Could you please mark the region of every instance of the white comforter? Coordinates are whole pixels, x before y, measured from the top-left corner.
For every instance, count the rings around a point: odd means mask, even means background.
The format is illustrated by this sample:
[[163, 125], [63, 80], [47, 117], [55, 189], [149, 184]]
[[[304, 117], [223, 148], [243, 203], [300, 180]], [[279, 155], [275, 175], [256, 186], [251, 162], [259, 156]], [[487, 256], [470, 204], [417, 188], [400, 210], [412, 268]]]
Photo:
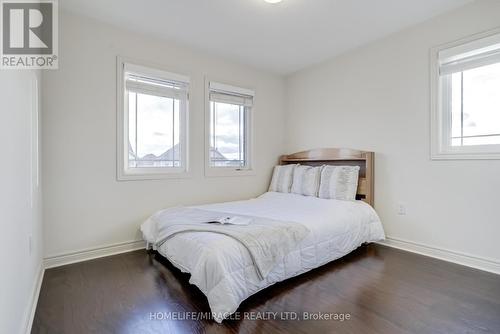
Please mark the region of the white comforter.
[[[364, 243], [382, 240], [385, 236], [381, 223], [373, 208], [361, 201], [349, 201], [329, 200], [284, 193], [268, 192], [255, 199], [199, 206], [197, 208], [234, 214], [261, 217], [277, 220], [303, 223], [310, 231], [309, 235], [267, 275], [264, 280], [259, 279], [251, 258], [246, 248], [233, 238], [220, 234], [205, 232], [186, 232], [172, 237], [158, 249], [159, 253], [167, 258], [182, 271], [191, 274], [190, 283], [196, 285], [207, 297], [214, 318], [218, 323], [236, 311], [241, 302], [258, 291], [275, 283], [300, 274], [344, 256]], [[156, 228], [152, 220], [147, 220], [141, 228], [146, 241], [154, 240]]]
[[[261, 217], [237, 216], [228, 217], [228, 213], [196, 208], [177, 207], [161, 211], [150, 218], [157, 227], [157, 235], [153, 245], [158, 248], [177, 234], [193, 232], [204, 232], [224, 234], [236, 240], [246, 248], [261, 279], [265, 278], [284, 257], [297, 248], [298, 244], [306, 237], [309, 231], [303, 224], [289, 221], [285, 222]], [[246, 221], [244, 225], [236, 225], [225, 223], [214, 224], [213, 221], [224, 221], [224, 219], [240, 219], [240, 221]]]

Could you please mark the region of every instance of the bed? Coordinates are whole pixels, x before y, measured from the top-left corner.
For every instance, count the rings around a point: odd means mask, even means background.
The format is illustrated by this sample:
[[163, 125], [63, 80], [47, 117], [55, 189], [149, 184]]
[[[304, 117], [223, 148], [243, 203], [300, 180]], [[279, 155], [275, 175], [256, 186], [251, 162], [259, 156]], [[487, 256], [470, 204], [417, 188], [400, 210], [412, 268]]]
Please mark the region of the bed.
[[[250, 252], [238, 241], [223, 234], [199, 231], [176, 234], [158, 247], [157, 251], [180, 270], [191, 274], [190, 283], [196, 285], [207, 297], [214, 321], [221, 322], [235, 312], [242, 301], [259, 291], [275, 283], [306, 272], [346, 255], [364, 243], [378, 241], [384, 239], [384, 231], [381, 223], [373, 208], [373, 153], [346, 149], [322, 149], [296, 153], [291, 155], [281, 156], [280, 165], [299, 163], [305, 165], [351, 165], [360, 167], [356, 201], [326, 199], [289, 193], [267, 192], [255, 199], [206, 205], [194, 207], [207, 212], [223, 212], [229, 214], [264, 218], [283, 222], [298, 223], [306, 227], [309, 232], [295, 247], [276, 263], [265, 277], [259, 276]], [[148, 219], [141, 228], [146, 241], [151, 242], [154, 238], [154, 220]]]

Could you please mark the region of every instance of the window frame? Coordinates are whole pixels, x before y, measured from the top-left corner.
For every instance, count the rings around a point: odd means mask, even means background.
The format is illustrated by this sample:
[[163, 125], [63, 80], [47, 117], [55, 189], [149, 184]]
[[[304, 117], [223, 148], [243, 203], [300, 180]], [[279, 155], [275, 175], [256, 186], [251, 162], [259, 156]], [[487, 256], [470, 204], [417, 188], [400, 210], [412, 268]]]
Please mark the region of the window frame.
[[431, 160], [478, 160], [489, 159], [493, 160], [500, 159], [500, 145], [495, 144], [487, 145], [451, 146], [451, 117], [452, 113], [450, 100], [451, 102], [451, 75], [443, 76], [440, 75], [440, 62], [439, 53], [450, 49], [464, 46], [470, 43], [477, 43], [481, 44], [480, 40], [500, 34], [500, 29], [495, 29], [489, 31], [477, 34], [435, 47], [430, 50], [430, 100], [431, 104], [430, 127], [430, 142]]
[[[254, 140], [254, 122], [256, 105], [255, 90], [241, 87], [246, 85], [234, 84], [229, 84], [223, 83], [225, 80], [213, 80], [209, 77], [205, 77], [205, 160], [205, 176], [210, 177], [244, 176], [252, 176], [256, 174], [255, 169]], [[229, 92], [232, 92], [252, 96], [253, 100], [252, 106], [246, 115], [245, 130], [246, 142], [246, 156], [247, 166], [243, 168], [230, 166], [210, 166], [210, 142], [211, 130], [210, 123], [211, 119], [210, 96], [210, 83], [218, 85], [217, 86], [222, 87]]]
[[[189, 87], [190, 78], [187, 76], [170, 72], [161, 68], [161, 66], [149, 64], [124, 57], [118, 55], [117, 60], [117, 177], [118, 181], [141, 180], [153, 180], [175, 178], [185, 178], [190, 177], [189, 160]], [[128, 95], [126, 91], [125, 79], [126, 67], [145, 75], [175, 81], [184, 82], [188, 84], [188, 88], [185, 106], [180, 110], [179, 117], [180, 128], [179, 141], [182, 148], [181, 155], [182, 167], [158, 167], [128, 168], [128, 143], [129, 139], [128, 126]]]

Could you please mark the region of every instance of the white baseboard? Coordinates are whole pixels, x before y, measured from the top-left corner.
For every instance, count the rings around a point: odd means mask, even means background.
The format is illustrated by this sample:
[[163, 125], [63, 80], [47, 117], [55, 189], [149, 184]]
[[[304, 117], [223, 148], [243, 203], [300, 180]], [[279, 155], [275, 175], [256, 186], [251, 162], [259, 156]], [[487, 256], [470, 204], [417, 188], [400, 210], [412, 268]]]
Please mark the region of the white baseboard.
[[32, 294], [31, 292], [29, 307], [26, 312], [25, 317], [25, 322], [24, 333], [28, 334], [31, 333], [32, 326], [33, 322], [38, 301], [39, 296], [45, 270], [42, 262], [38, 268], [37, 276], [32, 289]]
[[145, 242], [141, 240], [139, 241], [132, 241], [109, 245], [100, 247], [81, 250], [62, 254], [55, 255], [44, 258], [44, 267], [47, 269], [65, 265], [84, 261], [128, 252], [140, 249], [145, 247]]
[[388, 237], [383, 241], [377, 243], [410, 252], [419, 254], [462, 265], [497, 274], [500, 274], [500, 262], [494, 260], [454, 251], [439, 248], [396, 238]]

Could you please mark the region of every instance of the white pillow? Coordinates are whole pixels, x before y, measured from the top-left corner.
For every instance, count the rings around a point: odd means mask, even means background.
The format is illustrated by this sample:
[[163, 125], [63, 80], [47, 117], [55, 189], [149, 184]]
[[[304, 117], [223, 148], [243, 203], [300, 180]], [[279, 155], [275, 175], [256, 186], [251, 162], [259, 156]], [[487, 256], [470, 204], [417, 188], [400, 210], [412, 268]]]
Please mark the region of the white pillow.
[[319, 198], [327, 199], [350, 200], [355, 200], [358, 186], [359, 166], [324, 166], [321, 172], [321, 178], [318, 195]]
[[317, 196], [320, 182], [320, 177], [322, 166], [316, 167], [297, 165], [294, 171], [291, 192], [294, 193], [299, 194], [307, 196]]
[[294, 170], [296, 166], [295, 164], [291, 165], [275, 166], [274, 169], [269, 191], [287, 193], [289, 193], [291, 188]]

